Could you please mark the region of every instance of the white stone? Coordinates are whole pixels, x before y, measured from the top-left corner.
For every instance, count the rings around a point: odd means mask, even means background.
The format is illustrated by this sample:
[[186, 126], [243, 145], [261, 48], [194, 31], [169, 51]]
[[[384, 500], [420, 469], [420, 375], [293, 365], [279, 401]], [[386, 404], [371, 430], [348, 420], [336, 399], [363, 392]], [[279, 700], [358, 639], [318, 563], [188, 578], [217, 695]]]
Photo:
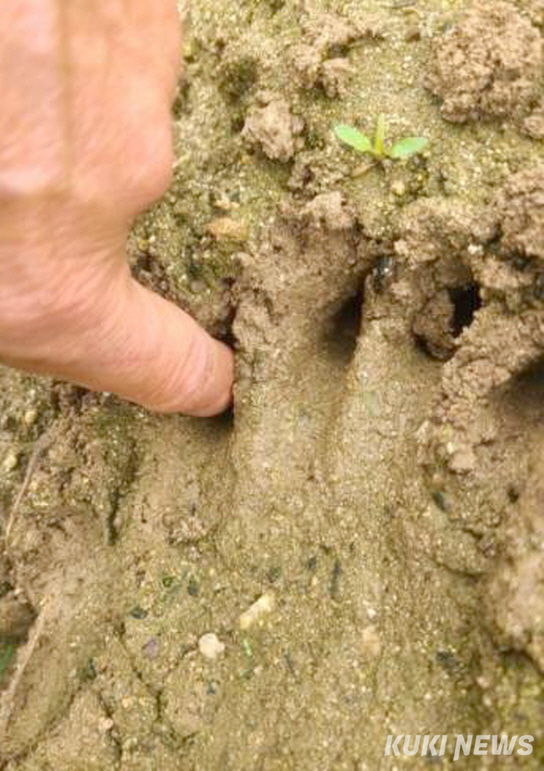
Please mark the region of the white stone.
[[14, 470], [17, 466], [19, 461], [18, 456], [13, 450], [10, 450], [5, 457], [2, 464], [3, 469], [8, 473]]
[[225, 651], [225, 644], [219, 640], [217, 636], [213, 633], [205, 633], [198, 641], [199, 652], [206, 658], [213, 661]]
[[240, 628], [243, 632], [248, 629], [254, 624], [259, 621], [273, 610], [275, 603], [275, 596], [270, 592], [264, 594], [258, 599], [240, 616], [239, 621]]

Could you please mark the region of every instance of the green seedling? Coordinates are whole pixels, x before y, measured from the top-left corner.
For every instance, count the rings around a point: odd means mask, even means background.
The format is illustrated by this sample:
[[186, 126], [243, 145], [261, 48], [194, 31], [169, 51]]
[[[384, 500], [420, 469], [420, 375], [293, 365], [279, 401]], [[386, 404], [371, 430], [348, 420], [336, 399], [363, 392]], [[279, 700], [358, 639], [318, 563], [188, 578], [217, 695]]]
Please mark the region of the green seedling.
[[355, 128], [345, 124], [339, 124], [334, 127], [335, 135], [340, 141], [358, 152], [371, 155], [376, 162], [382, 162], [386, 159], [400, 160], [408, 158], [422, 152], [428, 146], [428, 139], [421, 137], [404, 137], [390, 146], [386, 138], [386, 122], [385, 117], [382, 113], [377, 120], [374, 138], [372, 139]]

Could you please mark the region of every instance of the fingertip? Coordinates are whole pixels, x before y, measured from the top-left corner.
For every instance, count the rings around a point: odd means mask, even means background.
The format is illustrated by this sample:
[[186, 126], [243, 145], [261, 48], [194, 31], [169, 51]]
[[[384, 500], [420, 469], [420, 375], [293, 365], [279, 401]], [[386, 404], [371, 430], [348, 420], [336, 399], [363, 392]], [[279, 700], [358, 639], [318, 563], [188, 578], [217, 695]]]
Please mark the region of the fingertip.
[[196, 417], [212, 417], [220, 414], [227, 410], [232, 404], [233, 398], [234, 373], [235, 367], [233, 351], [225, 344], [210, 337], [207, 343], [210, 349], [210, 363], [209, 373], [203, 379], [197, 403], [184, 412]]

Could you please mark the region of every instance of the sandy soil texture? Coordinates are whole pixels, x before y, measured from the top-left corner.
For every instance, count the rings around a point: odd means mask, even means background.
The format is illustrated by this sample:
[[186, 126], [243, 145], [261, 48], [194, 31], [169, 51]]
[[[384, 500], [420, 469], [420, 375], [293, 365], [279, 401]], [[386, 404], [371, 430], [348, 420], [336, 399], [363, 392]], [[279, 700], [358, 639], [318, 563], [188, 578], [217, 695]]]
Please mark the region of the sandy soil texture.
[[[108, 397], [0, 369], [0, 518], [0, 767], [9, 771], [371, 771], [430, 768], [430, 758], [415, 757], [398, 764], [383, 756], [387, 734], [532, 734], [536, 739], [531, 756], [467, 757], [463, 769], [541, 769], [544, 765], [544, 132], [543, 0], [202, 0], [182, 9], [186, 21], [185, 66], [174, 108], [177, 156], [174, 184], [165, 198], [136, 224], [128, 248], [138, 278], [189, 310], [237, 349], [238, 371], [233, 414], [209, 421], [153, 416]], [[423, 155], [374, 165], [336, 141], [332, 127], [341, 121], [371, 132], [380, 113], [386, 115], [389, 140], [416, 134], [430, 139]], [[445, 756], [442, 768], [462, 767]]]

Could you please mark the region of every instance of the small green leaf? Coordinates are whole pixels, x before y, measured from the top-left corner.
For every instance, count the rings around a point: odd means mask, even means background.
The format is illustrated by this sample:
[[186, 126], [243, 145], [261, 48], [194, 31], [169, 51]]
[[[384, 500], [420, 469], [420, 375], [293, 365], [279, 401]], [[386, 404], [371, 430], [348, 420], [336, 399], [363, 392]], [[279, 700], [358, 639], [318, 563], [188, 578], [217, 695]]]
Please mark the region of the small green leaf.
[[428, 139], [421, 137], [407, 137], [394, 144], [389, 153], [390, 157], [394, 159], [404, 159], [421, 152], [426, 148], [429, 142]]
[[334, 132], [336, 136], [340, 141], [361, 153], [370, 152], [372, 148], [370, 139], [367, 136], [351, 126], [344, 124], [339, 124], [334, 127]]

